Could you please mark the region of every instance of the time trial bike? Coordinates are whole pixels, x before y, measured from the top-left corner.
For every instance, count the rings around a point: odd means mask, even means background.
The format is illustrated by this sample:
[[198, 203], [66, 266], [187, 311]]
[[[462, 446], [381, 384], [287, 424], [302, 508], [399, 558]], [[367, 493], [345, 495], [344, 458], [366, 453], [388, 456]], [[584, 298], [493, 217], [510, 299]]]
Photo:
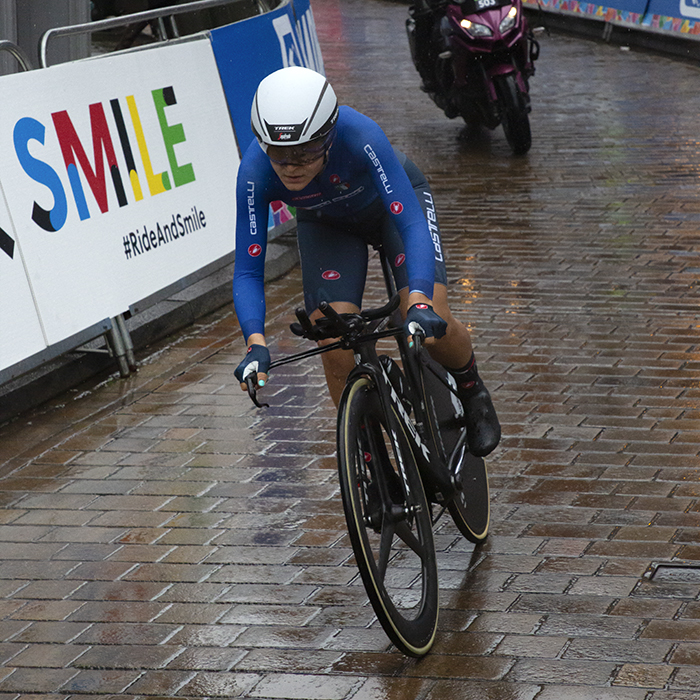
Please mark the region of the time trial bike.
[[[420, 331], [409, 344], [404, 332], [392, 272], [381, 246], [378, 250], [389, 300], [383, 307], [354, 314], [339, 314], [324, 302], [319, 307], [324, 316], [312, 324], [304, 309], [296, 309], [297, 322], [290, 325], [293, 333], [311, 340], [338, 339], [334, 343], [273, 360], [270, 369], [338, 348], [352, 349], [356, 365], [349, 375], [339, 404], [337, 422], [337, 456], [341, 497], [353, 552], [368, 598], [386, 634], [401, 652], [417, 658], [426, 654], [435, 640], [439, 607], [438, 568], [432, 528], [447, 509], [461, 534], [476, 545], [484, 541], [488, 532], [490, 512], [487, 472], [484, 460], [468, 452], [463, 410], [453, 377], [427, 354]], [[396, 340], [395, 358], [377, 351], [377, 342], [388, 337]], [[245, 378], [251, 399], [260, 407], [256, 394], [257, 377], [252, 373]]]

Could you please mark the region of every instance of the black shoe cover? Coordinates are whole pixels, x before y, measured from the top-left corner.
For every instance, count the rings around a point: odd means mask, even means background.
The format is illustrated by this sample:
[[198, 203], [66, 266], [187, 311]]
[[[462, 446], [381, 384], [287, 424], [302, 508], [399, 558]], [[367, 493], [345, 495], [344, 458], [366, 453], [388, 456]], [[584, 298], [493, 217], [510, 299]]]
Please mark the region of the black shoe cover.
[[465, 411], [465, 417], [467, 432], [467, 440], [470, 452], [477, 457], [486, 456], [496, 448], [501, 438], [501, 427], [488, 390], [484, 386], [480, 391], [462, 400]]

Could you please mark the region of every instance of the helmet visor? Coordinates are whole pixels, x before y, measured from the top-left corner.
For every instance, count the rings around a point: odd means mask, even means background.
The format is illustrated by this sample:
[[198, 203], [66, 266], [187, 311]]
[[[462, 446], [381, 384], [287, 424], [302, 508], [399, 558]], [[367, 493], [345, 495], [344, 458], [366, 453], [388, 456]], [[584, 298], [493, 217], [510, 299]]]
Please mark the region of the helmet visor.
[[271, 161], [276, 164], [282, 166], [292, 165], [293, 166], [302, 166], [309, 165], [324, 157], [333, 139], [334, 129], [328, 135], [301, 145], [289, 146], [267, 145], [266, 152]]

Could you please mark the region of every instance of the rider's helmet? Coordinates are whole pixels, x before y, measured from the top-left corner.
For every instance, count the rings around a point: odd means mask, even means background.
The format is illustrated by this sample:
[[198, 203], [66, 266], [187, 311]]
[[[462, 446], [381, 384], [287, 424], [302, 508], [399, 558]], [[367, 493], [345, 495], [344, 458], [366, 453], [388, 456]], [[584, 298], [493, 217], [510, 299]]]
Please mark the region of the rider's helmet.
[[333, 130], [338, 117], [338, 107], [336, 95], [324, 76], [308, 68], [292, 66], [276, 71], [264, 78], [259, 85], [254, 98], [251, 111], [251, 127], [261, 147], [267, 153], [268, 146], [302, 146], [306, 144], [328, 146], [333, 136]]

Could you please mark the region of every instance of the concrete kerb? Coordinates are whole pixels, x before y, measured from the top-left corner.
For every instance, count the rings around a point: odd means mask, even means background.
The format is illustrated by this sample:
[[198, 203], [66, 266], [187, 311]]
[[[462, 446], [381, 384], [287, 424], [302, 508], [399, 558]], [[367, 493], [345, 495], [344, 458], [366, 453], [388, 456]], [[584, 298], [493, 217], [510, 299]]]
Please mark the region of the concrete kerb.
[[[192, 324], [198, 319], [232, 302], [233, 260], [199, 280], [149, 307], [142, 312], [127, 319], [127, 327], [137, 351]], [[0, 386], [0, 425], [77, 386], [82, 382], [98, 374], [116, 372], [115, 360], [109, 355], [76, 351], [66, 354], [28, 373]], [[265, 281], [270, 282], [292, 269], [299, 261], [296, 243], [296, 227], [293, 221], [272, 230], [267, 248], [265, 274]], [[93, 349], [104, 343], [97, 341], [91, 345]]]

